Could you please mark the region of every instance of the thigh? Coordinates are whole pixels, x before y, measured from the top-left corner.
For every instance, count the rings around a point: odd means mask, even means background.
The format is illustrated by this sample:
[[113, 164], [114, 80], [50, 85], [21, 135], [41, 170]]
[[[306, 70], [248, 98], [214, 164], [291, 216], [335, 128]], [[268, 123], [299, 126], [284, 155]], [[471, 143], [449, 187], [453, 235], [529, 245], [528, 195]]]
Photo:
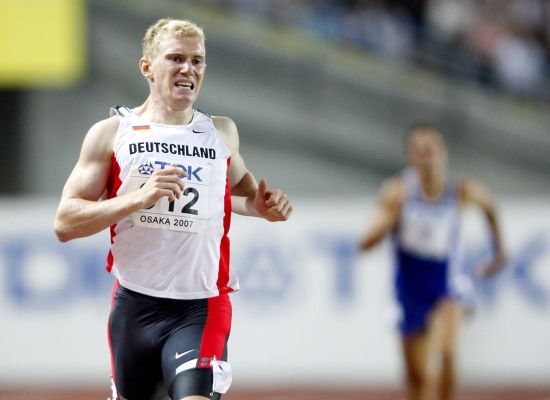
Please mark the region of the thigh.
[[213, 391], [213, 374], [211, 360], [218, 360], [227, 361], [227, 343], [230, 331], [232, 311], [228, 294], [213, 298], [204, 300], [199, 307], [195, 306], [193, 312], [167, 337], [162, 350], [162, 367], [165, 382], [170, 394], [173, 399], [179, 399], [185, 396], [198, 395], [211, 398]]
[[408, 378], [416, 381], [421, 380], [426, 378], [428, 374], [428, 364], [430, 349], [430, 335], [429, 328], [417, 333], [402, 337], [402, 347], [405, 365], [407, 372]]
[[155, 327], [150, 320], [154, 315], [155, 308], [142, 296], [119, 286], [116, 293], [109, 319], [109, 339], [111, 350], [113, 377], [118, 396], [130, 400], [150, 400], [162, 381], [162, 373], [160, 365], [160, 349], [155, 342], [156, 332], [154, 332]]
[[432, 313], [430, 320], [430, 325], [432, 326], [433, 336], [433, 340], [435, 348], [444, 354], [452, 354], [456, 346], [458, 332], [463, 318], [464, 312], [462, 305], [458, 301], [451, 299], [445, 299], [440, 302]]
[[441, 311], [442, 301], [433, 301], [424, 303], [418, 302], [409, 307], [409, 327], [416, 327], [411, 333], [403, 336], [403, 348], [406, 365], [409, 372], [413, 377], [421, 379], [427, 379], [431, 374], [433, 367], [434, 355], [440, 348], [442, 340], [442, 332], [445, 322], [442, 317], [445, 313]]

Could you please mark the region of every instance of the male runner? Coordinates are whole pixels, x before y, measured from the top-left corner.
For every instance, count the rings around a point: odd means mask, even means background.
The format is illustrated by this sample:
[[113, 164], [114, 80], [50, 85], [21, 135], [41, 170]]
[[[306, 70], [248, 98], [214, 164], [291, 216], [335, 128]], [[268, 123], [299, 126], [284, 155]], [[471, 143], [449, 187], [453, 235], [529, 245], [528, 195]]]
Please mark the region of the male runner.
[[374, 212], [372, 223], [361, 244], [361, 250], [368, 250], [377, 244], [388, 234], [392, 235], [397, 266], [396, 273], [396, 295], [402, 311], [401, 332], [409, 400], [427, 400], [431, 383], [430, 365], [437, 365], [439, 400], [453, 400], [456, 391], [455, 364], [455, 350], [458, 330], [463, 312], [462, 300], [465, 278], [460, 272], [457, 257], [457, 246], [460, 211], [470, 203], [481, 208], [488, 223], [494, 246], [494, 258], [478, 272], [487, 277], [502, 267], [504, 260], [504, 250], [493, 200], [482, 184], [473, 178], [460, 178], [450, 173], [447, 168], [447, 149], [442, 135], [438, 128], [430, 124], [418, 124], [409, 129], [407, 148], [410, 165], [398, 176], [388, 179], [382, 186], [379, 202]]
[[229, 264], [229, 231], [231, 212], [276, 221], [286, 221], [292, 213], [292, 205], [282, 190], [269, 190], [264, 179], [257, 184], [239, 152], [239, 138], [236, 126], [230, 118], [208, 115], [193, 108], [202, 84], [206, 68], [205, 37], [201, 28], [189, 21], [162, 19], [149, 27], [143, 40], [143, 54], [138, 66], [149, 86], [149, 95], [143, 104], [133, 109], [116, 106], [114, 116], [93, 125], [84, 139], [79, 159], [65, 184], [55, 221], [55, 232], [61, 241], [88, 236], [110, 227], [112, 244], [107, 268], [117, 279], [109, 322], [109, 338], [112, 357], [113, 399], [152, 400], [159, 385], [175, 400], [219, 399], [231, 383], [231, 370], [227, 360], [227, 343], [231, 322], [231, 304], [228, 294], [238, 289], [237, 279]]

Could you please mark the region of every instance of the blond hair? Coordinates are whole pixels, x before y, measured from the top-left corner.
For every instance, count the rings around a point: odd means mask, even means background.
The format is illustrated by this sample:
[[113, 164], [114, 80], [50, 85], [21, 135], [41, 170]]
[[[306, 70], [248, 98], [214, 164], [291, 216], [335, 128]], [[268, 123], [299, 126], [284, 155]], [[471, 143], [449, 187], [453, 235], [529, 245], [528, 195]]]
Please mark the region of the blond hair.
[[165, 35], [181, 38], [199, 38], [204, 42], [206, 39], [202, 28], [190, 21], [167, 18], [162, 18], [148, 28], [143, 39], [143, 55], [146, 59], [151, 60], [157, 55], [160, 41]]

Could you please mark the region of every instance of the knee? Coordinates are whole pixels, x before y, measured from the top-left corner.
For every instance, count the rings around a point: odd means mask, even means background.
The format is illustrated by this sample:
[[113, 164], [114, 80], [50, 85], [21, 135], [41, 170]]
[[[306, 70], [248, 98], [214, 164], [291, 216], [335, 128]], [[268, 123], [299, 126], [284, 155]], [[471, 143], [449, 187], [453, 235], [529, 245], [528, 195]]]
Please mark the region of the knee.
[[447, 341], [441, 346], [440, 353], [442, 360], [447, 361], [452, 361], [455, 359], [456, 351], [456, 346], [454, 342], [452, 341]]
[[417, 387], [417, 388], [424, 387], [428, 384], [429, 379], [427, 371], [419, 370], [413, 370], [415, 369], [407, 371], [407, 380], [410, 386]]
[[455, 363], [456, 355], [455, 357], [456, 353], [453, 349], [445, 349], [441, 354], [441, 363], [445, 366], [453, 366]]

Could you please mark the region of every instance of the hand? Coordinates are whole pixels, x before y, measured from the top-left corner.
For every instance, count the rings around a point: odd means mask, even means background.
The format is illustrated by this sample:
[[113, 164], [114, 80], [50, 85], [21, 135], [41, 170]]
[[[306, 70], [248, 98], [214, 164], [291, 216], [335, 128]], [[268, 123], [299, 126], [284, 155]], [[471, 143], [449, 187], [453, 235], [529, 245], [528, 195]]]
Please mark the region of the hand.
[[279, 221], [287, 221], [293, 210], [292, 205], [287, 196], [279, 189], [271, 190], [267, 190], [267, 181], [262, 178], [259, 182], [254, 202], [254, 206], [259, 215], [267, 220], [272, 222]]
[[490, 261], [484, 264], [477, 269], [476, 273], [477, 277], [483, 279], [491, 277], [503, 268], [506, 261], [505, 255], [499, 253]]
[[170, 203], [181, 196], [184, 186], [181, 178], [187, 176], [187, 172], [173, 164], [168, 167], [154, 172], [140, 189], [137, 191], [141, 197], [140, 200], [142, 207], [140, 208], [149, 208], [156, 204], [159, 199], [163, 197], [167, 197]]

